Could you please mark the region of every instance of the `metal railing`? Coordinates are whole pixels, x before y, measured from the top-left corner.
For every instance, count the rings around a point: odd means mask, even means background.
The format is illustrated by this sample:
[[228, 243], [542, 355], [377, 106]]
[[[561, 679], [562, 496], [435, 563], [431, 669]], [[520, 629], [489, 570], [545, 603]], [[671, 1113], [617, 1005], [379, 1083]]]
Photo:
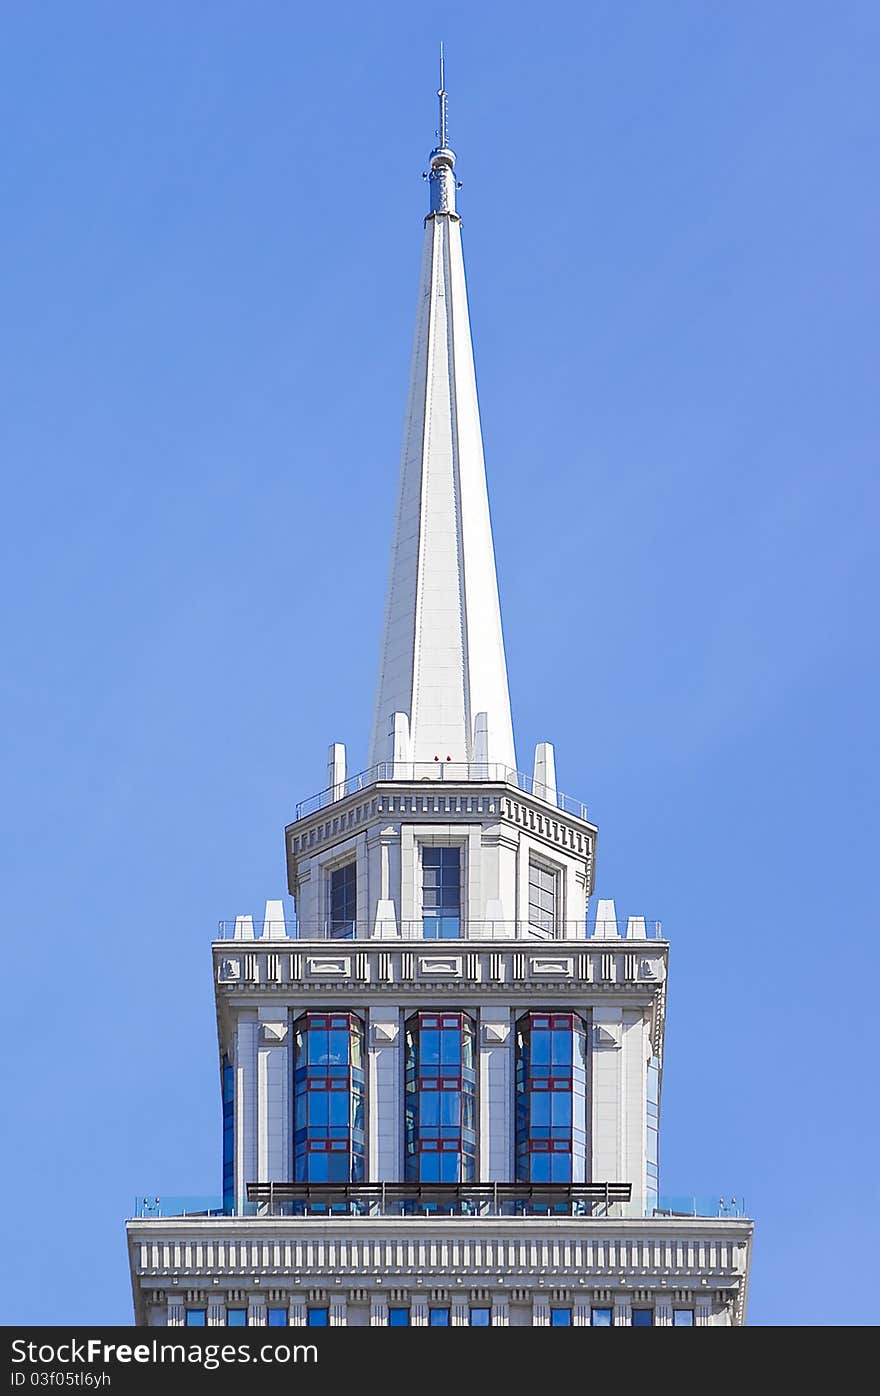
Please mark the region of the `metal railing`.
[[[430, 934], [430, 918], [394, 922], [397, 934], [402, 941], [418, 942], [421, 948], [439, 948], [455, 946], [475, 940], [523, 940], [533, 947], [571, 941], [595, 940], [610, 949], [620, 943], [633, 948], [647, 940], [663, 940], [662, 921], [653, 919], [619, 917], [613, 921], [582, 920], [558, 922], [550, 929], [526, 920], [515, 921], [462, 918], [459, 935], [438, 937]], [[267, 941], [286, 939], [325, 940], [340, 944], [374, 938], [376, 930], [374, 923], [357, 921], [338, 923], [326, 918], [315, 921], [277, 921], [248, 917], [240, 917], [233, 920], [225, 919], [218, 922], [218, 940]], [[397, 940], [383, 938], [382, 945], [385, 950]]]
[[259, 1216], [351, 1215], [356, 1216], [453, 1216], [492, 1217], [526, 1215], [609, 1215], [611, 1207], [631, 1201], [631, 1183], [536, 1184], [512, 1182], [440, 1184], [390, 1182], [366, 1184], [302, 1184], [269, 1182], [247, 1184], [248, 1203], [257, 1203]]
[[651, 1212], [654, 1217], [696, 1217], [704, 1219], [719, 1217], [743, 1218], [747, 1216], [744, 1200], [733, 1196], [728, 1198], [711, 1195], [696, 1196], [688, 1195], [671, 1195], [661, 1194]]
[[[630, 1215], [631, 1183], [596, 1183], [576, 1184], [481, 1183], [453, 1184], [382, 1183], [332, 1184], [248, 1183], [246, 1201], [226, 1208], [220, 1195], [137, 1195], [131, 1219], [277, 1217], [345, 1215], [356, 1217], [413, 1216], [456, 1216], [487, 1217], [559, 1215], [609, 1217], [614, 1209], [626, 1208], [624, 1215]], [[744, 1219], [748, 1217], [743, 1198], [663, 1194], [645, 1210], [648, 1219]]]
[[436, 758], [430, 762], [389, 762], [379, 763], [336, 784], [328, 787], [296, 805], [296, 821], [380, 782], [399, 782], [414, 783], [429, 782], [468, 783], [481, 782], [503, 784], [533, 796], [579, 819], [588, 820], [587, 808], [582, 802], [535, 781], [533, 777], [500, 763], [477, 762], [461, 763]]

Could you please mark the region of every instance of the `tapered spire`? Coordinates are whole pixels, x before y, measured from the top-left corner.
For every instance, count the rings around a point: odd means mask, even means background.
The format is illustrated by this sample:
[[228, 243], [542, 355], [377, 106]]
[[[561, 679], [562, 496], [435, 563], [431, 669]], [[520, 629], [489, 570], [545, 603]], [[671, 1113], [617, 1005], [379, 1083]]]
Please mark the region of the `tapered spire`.
[[451, 762], [472, 764], [476, 776], [488, 766], [516, 766], [461, 242], [461, 224], [456, 208], [455, 155], [448, 145], [445, 81], [441, 54], [439, 143], [430, 156], [430, 211], [427, 215], [399, 490], [369, 764], [393, 761], [402, 775], [407, 763]]

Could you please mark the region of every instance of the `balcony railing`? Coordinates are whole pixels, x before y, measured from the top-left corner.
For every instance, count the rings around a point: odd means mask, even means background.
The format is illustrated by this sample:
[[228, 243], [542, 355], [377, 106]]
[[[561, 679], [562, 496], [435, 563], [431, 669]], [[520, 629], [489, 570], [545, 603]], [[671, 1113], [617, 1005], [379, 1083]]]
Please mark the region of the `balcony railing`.
[[685, 1195], [678, 1196], [661, 1194], [652, 1212], [652, 1216], [673, 1218], [682, 1217], [724, 1217], [743, 1218], [747, 1216], [743, 1199], [733, 1196], [729, 1198], [706, 1195], [700, 1197]]
[[[450, 946], [476, 940], [524, 940], [535, 946], [556, 941], [595, 939], [613, 944], [616, 939], [625, 943], [664, 939], [661, 920], [620, 917], [613, 921], [582, 920], [558, 922], [550, 929], [525, 920], [514, 921], [462, 919], [459, 936], [433, 937], [425, 927], [427, 918], [395, 922], [398, 936], [403, 940], [419, 942], [423, 947]], [[326, 918], [316, 921], [276, 921], [250, 917], [239, 917], [234, 920], [221, 920], [218, 924], [217, 940], [276, 940], [283, 939], [326, 940], [341, 944], [374, 937], [377, 929], [373, 923], [354, 921], [342, 924]]]
[[460, 763], [437, 759], [431, 762], [391, 762], [379, 763], [319, 792], [296, 805], [296, 822], [301, 819], [352, 794], [358, 793], [380, 782], [389, 781], [466, 783], [481, 782], [503, 784], [540, 799], [582, 820], [588, 820], [587, 809], [582, 802], [535, 781], [533, 777], [502, 764], [483, 762]]
[[[618, 1219], [631, 1202], [631, 1183], [596, 1183], [576, 1184], [479, 1183], [463, 1184], [412, 1184], [406, 1183], [330, 1184], [248, 1183], [246, 1202], [226, 1211], [220, 1196], [137, 1196], [131, 1217], [139, 1220], [182, 1218], [345, 1216], [361, 1217], [446, 1216], [489, 1217], [540, 1216], [573, 1216], [610, 1217], [614, 1208]], [[657, 1219], [741, 1219], [747, 1216], [743, 1199], [708, 1196], [661, 1196], [646, 1216]]]

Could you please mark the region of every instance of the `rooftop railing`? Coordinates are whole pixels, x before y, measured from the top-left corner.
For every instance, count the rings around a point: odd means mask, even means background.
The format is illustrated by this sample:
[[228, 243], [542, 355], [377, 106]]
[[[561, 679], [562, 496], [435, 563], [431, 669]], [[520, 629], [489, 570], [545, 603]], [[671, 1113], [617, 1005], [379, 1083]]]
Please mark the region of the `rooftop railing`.
[[733, 1196], [728, 1198], [705, 1195], [701, 1197], [685, 1195], [678, 1196], [661, 1194], [653, 1208], [652, 1216], [673, 1218], [696, 1217], [704, 1218], [719, 1217], [745, 1218], [747, 1214], [744, 1199]]
[[445, 782], [453, 784], [480, 782], [503, 784], [540, 799], [582, 820], [588, 820], [587, 808], [582, 802], [535, 781], [533, 777], [502, 764], [483, 762], [457, 763], [437, 758], [431, 762], [391, 762], [379, 763], [319, 792], [296, 805], [296, 821], [380, 782]]
[[[185, 1196], [137, 1195], [131, 1218], [141, 1220], [179, 1218], [346, 1216], [360, 1217], [447, 1216], [492, 1217], [527, 1216], [591, 1216], [595, 1218], [631, 1215], [631, 1183], [597, 1183], [577, 1184], [479, 1183], [463, 1184], [412, 1184], [408, 1183], [330, 1184], [248, 1183], [246, 1202], [225, 1208], [220, 1196], [191, 1195]], [[732, 1197], [662, 1195], [645, 1213], [650, 1218], [742, 1219], [747, 1216], [743, 1200]]]
[[[536, 946], [557, 941], [595, 939], [613, 944], [617, 941], [636, 942], [663, 939], [662, 921], [642, 918], [619, 918], [613, 921], [585, 920], [557, 922], [549, 926], [523, 920], [515, 921], [462, 919], [456, 934], [431, 935], [430, 917], [409, 921], [396, 921], [396, 934], [403, 940], [414, 941], [431, 948], [459, 944], [463, 941], [522, 939]], [[218, 922], [218, 940], [234, 940], [325, 939], [343, 944], [348, 941], [374, 938], [377, 930], [373, 923], [356, 921], [340, 923], [327, 918], [316, 921], [287, 921], [265, 920], [246, 916]]]

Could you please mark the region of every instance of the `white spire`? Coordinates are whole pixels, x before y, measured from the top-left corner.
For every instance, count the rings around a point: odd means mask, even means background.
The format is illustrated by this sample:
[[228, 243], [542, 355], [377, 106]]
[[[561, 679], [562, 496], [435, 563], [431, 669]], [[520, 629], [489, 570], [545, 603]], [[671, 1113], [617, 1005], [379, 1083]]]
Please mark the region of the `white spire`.
[[516, 767], [462, 253], [459, 217], [455, 209], [454, 153], [446, 144], [446, 102], [441, 55], [439, 143], [430, 161], [430, 211], [427, 218], [399, 490], [369, 764], [403, 759], [403, 745], [411, 762], [478, 762], [484, 774], [486, 763]]

